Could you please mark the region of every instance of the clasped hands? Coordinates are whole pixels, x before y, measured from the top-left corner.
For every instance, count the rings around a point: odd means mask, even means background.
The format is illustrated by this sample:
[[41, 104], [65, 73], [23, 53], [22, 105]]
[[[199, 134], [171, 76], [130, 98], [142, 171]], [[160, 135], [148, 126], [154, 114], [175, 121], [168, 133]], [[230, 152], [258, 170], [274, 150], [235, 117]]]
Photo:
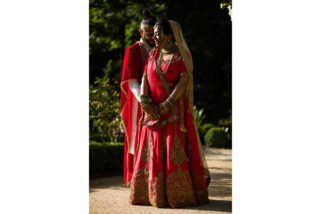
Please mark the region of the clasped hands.
[[155, 120], [159, 119], [159, 118], [167, 113], [174, 104], [174, 101], [172, 97], [171, 96], [165, 101], [158, 105], [154, 104], [155, 103], [150, 102], [148, 96], [141, 95], [141, 103], [142, 109], [145, 113], [146, 111], [147, 117], [148, 117]]
[[154, 119], [155, 120], [159, 119], [162, 115], [166, 114], [169, 110], [164, 104], [165, 103], [161, 103], [160, 105], [153, 104], [155, 103], [152, 103], [142, 106], [143, 111], [146, 112], [148, 118]]

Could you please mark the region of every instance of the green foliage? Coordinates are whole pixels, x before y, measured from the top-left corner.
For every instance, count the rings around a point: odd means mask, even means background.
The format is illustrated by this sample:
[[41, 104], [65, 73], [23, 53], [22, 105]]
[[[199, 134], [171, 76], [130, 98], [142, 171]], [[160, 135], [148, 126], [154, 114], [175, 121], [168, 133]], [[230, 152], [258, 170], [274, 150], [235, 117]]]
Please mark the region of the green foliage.
[[199, 130], [205, 118], [205, 115], [203, 113], [204, 109], [200, 109], [199, 111], [195, 105], [193, 107], [193, 114], [196, 124]]
[[230, 141], [232, 141], [232, 120], [231, 116], [227, 117], [229, 118], [221, 119], [219, 122], [220, 127], [224, 128], [224, 129], [227, 133]]
[[103, 143], [91, 142], [89, 146], [89, 159], [90, 167], [89, 165], [90, 174], [90, 178], [95, 178], [105, 176], [109, 176], [120, 175], [122, 174], [123, 164], [123, 143]]
[[203, 111], [205, 110], [201, 109], [199, 111], [195, 105], [193, 107], [193, 114], [194, 118], [197, 128], [200, 138], [202, 144], [204, 144], [204, 139], [203, 141], [204, 136], [202, 134], [201, 129], [203, 122], [205, 118], [205, 114], [204, 116]]
[[221, 9], [233, 8], [232, 7], [232, 0], [221, 0]]
[[121, 120], [120, 118], [119, 103], [119, 95], [114, 86], [111, 85], [109, 79], [103, 78], [97, 78], [95, 85], [90, 86], [90, 104], [90, 139], [102, 142], [103, 141], [113, 142], [117, 142], [120, 138], [122, 136], [120, 124]]
[[206, 115], [206, 122], [217, 124], [220, 119], [228, 117], [231, 113], [231, 81], [232, 69], [231, 65], [232, 61], [232, 45], [231, 41], [232, 30], [231, 19], [227, 11], [220, 8], [220, 1], [205, 0], [199, 1], [195, 0], [189, 1], [178, 0], [174, 2], [169, 0], [165, 0], [166, 5], [171, 4], [167, 11], [167, 17], [178, 21], [182, 27], [183, 33], [187, 43], [191, 51], [193, 57], [194, 71], [194, 104], [200, 108], [203, 108]]
[[215, 125], [211, 123], [206, 123], [202, 125], [200, 129], [200, 136], [202, 141], [204, 141], [204, 138], [207, 131], [212, 128], [216, 126]]
[[231, 116], [230, 117], [219, 120], [219, 124], [222, 126], [226, 127], [230, 127], [232, 125], [232, 121]]
[[207, 146], [214, 147], [218, 147], [231, 148], [231, 141], [225, 129], [217, 127], [214, 127], [207, 131], [207, 132], [205, 135], [205, 142]]
[[90, 82], [93, 83], [96, 77], [101, 77], [106, 76], [114, 80], [120, 80], [121, 66], [122, 59], [125, 48], [139, 40], [140, 36], [138, 32], [139, 26], [142, 19], [142, 11], [146, 8], [150, 9], [154, 15], [163, 14], [164, 16], [166, 7], [163, 3], [155, 0], [151, 0], [147, 2], [141, 1], [121, 0], [117, 1], [111, 0], [89, 0], [90, 8], [89, 14], [90, 32], [89, 38], [90, 46]]
[[[125, 48], [139, 40], [140, 36], [138, 30], [142, 17], [142, 13], [143, 9], [148, 9], [159, 19], [172, 19], [180, 23], [185, 38], [193, 56], [194, 70], [194, 99], [195, 105], [202, 109], [202, 114], [206, 115], [206, 119], [196, 117], [199, 130], [203, 122], [218, 124], [221, 119], [231, 117], [232, 75], [232, 24], [227, 8], [233, 3], [229, 0], [218, 0], [220, 1], [206, 0], [199, 1], [197, 0], [178, 0], [174, 1], [170, 0], [152, 0], [148, 1], [136, 0], [89, 0], [90, 10], [89, 14], [90, 30], [89, 40], [90, 44], [90, 84], [93, 85], [97, 77], [104, 77], [110, 80], [109, 85], [114, 86], [114, 90], [120, 91], [119, 84], [121, 76], [121, 72], [122, 60]], [[221, 3], [224, 7], [221, 10]], [[230, 132], [232, 128], [228, 126]]]
[[204, 134], [205, 135], [208, 130], [216, 126], [212, 123], [204, 123], [206, 124], [202, 125], [201, 130], [203, 135]]

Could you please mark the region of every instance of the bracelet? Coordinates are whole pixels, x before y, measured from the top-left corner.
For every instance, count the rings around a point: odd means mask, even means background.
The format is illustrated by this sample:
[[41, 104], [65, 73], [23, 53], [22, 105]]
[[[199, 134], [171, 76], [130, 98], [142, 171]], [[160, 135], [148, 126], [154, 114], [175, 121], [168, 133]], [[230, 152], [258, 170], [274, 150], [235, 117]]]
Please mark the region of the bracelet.
[[141, 106], [144, 107], [148, 105], [149, 103], [150, 105], [150, 98], [149, 97], [145, 95], [141, 95], [140, 98], [141, 102]]
[[149, 100], [149, 96], [145, 95], [140, 95], [140, 99], [143, 100]]
[[166, 100], [164, 103], [165, 106], [170, 109], [175, 103], [175, 100], [173, 96], [171, 94]]

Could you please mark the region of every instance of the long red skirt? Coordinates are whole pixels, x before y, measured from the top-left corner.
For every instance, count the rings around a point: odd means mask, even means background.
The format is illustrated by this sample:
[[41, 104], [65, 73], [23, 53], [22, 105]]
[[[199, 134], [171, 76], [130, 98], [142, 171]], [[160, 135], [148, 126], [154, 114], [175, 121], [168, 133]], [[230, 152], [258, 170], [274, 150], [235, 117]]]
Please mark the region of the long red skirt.
[[188, 132], [181, 132], [180, 127], [179, 120], [170, 122], [161, 128], [153, 130], [143, 125], [140, 131], [140, 139], [135, 152], [136, 155], [133, 175], [130, 186], [130, 193], [129, 204], [150, 205], [158, 207], [165, 207], [169, 206], [173, 208], [179, 207], [192, 206], [209, 203], [207, 188], [210, 180], [209, 174], [199, 142], [199, 139], [194, 120], [192, 116], [188, 114], [185, 118]]

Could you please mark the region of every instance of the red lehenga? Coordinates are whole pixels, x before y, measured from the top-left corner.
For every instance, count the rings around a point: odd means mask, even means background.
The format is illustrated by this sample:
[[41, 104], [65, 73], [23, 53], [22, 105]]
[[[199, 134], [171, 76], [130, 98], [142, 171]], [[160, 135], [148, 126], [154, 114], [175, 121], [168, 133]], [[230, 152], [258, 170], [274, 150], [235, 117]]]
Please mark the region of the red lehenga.
[[[177, 207], [192, 206], [209, 203], [208, 194], [208, 187], [210, 180], [210, 176], [199, 141], [199, 138], [196, 126], [192, 113], [188, 106], [186, 94], [184, 93], [171, 110], [158, 121], [158, 126], [151, 128], [146, 125], [146, 118], [141, 120], [141, 125], [137, 132], [138, 144], [135, 150], [135, 162], [133, 176], [131, 180], [130, 195], [129, 201], [131, 204], [148, 205], [159, 207]], [[149, 95], [155, 104], [159, 104], [168, 98], [168, 88], [171, 90], [175, 87], [181, 75], [187, 75], [185, 64], [179, 54], [174, 57], [171, 63], [167, 62], [162, 67], [162, 71], [156, 69], [156, 64], [155, 60], [158, 53], [158, 48], [150, 54], [148, 63], [145, 67], [149, 85]], [[163, 72], [167, 69], [166, 73]]]

